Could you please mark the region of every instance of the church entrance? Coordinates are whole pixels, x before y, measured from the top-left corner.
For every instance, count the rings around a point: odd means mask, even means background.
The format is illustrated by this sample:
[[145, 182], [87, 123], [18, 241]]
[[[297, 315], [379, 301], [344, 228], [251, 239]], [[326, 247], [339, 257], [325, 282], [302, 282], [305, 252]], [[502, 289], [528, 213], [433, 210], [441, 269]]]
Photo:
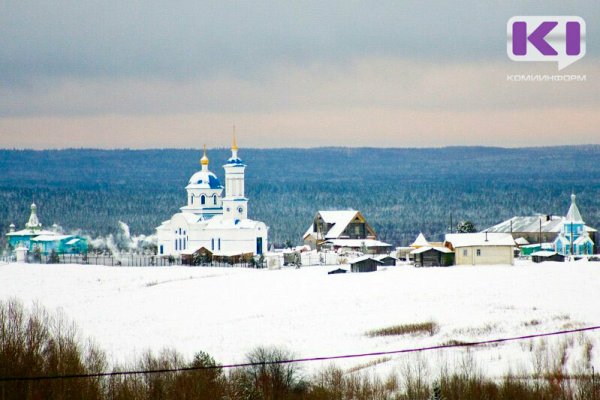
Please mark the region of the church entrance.
[[262, 237], [258, 237], [256, 240], [256, 254], [258, 255], [262, 255], [262, 245], [263, 247]]

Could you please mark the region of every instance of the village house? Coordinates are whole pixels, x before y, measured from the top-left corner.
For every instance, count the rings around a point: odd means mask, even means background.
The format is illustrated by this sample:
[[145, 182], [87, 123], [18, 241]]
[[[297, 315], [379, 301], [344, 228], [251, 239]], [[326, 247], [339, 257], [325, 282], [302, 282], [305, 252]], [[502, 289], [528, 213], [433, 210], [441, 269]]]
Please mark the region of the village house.
[[[598, 234], [597, 230], [589, 226], [585, 225], [581, 219], [581, 215], [575, 202], [575, 195], [573, 194], [570, 208], [566, 217], [548, 214], [541, 214], [530, 216], [516, 216], [484, 230], [491, 233], [510, 233], [513, 237], [518, 245], [521, 249], [521, 254], [528, 256], [537, 251], [551, 249], [555, 249], [555, 243], [559, 237], [565, 230], [565, 219], [569, 220], [569, 215], [578, 215], [577, 219], [574, 223], [581, 226], [581, 231], [579, 236], [586, 236], [590, 240], [580, 239], [581, 242], [585, 241], [588, 245], [582, 246], [580, 242], [579, 244], [583, 251], [590, 246], [589, 242], [597, 244]], [[596, 245], [596, 252], [599, 250]]]
[[480, 265], [503, 264], [513, 265], [514, 261], [514, 251], [515, 243], [513, 237], [508, 233], [494, 233], [483, 232], [479, 233], [468, 233], [446, 234], [444, 244], [444, 246], [455, 252], [455, 265]]
[[321, 248], [339, 251], [358, 251], [371, 254], [380, 254], [389, 253], [392, 245], [379, 241], [375, 232], [360, 212], [355, 210], [337, 210], [335, 211], [319, 211], [314, 218], [312, 223], [306, 232], [303, 237], [304, 244], [310, 246], [312, 249], [321, 250]]

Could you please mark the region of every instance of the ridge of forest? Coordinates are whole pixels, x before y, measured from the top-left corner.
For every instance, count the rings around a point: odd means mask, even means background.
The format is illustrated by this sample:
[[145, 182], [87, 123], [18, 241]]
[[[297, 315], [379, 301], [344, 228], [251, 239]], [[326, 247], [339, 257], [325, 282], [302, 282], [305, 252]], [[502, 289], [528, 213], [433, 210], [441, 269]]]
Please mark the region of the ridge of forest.
[[[568, 208], [572, 191], [578, 195], [578, 204], [586, 224], [600, 228], [600, 146], [579, 146], [524, 148], [468, 147], [423, 148], [376, 148], [240, 149], [240, 155], [246, 164], [246, 194], [249, 199], [249, 218], [265, 221], [270, 227], [270, 242], [279, 245], [289, 240], [298, 245], [317, 210], [354, 208], [361, 211], [379, 235], [379, 239], [397, 245], [408, 245], [420, 231], [432, 240], [440, 240], [449, 229], [451, 215], [455, 226], [459, 220], [471, 220], [480, 230], [516, 215], [549, 214], [564, 215]], [[0, 150], [0, 230], [6, 233], [11, 222], [21, 229], [29, 216], [29, 205], [33, 199], [37, 203], [41, 222], [47, 227], [56, 222], [67, 231], [78, 230], [93, 237], [115, 233], [119, 230], [118, 220], [127, 223], [134, 235], [154, 233], [154, 229], [186, 203], [185, 187], [190, 176], [199, 169], [200, 150], [184, 149], [124, 150], [68, 149], [64, 150]], [[223, 166], [230, 154], [229, 149], [213, 149], [208, 152], [211, 170], [224, 182]]]

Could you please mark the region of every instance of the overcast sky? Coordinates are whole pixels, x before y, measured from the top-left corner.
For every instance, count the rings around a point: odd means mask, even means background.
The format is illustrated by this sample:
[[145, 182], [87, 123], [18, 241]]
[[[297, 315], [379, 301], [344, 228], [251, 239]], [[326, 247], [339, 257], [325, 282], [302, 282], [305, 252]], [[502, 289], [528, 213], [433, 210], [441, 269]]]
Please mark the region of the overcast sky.
[[[420, 147], [458, 145], [538, 146], [542, 145], [600, 143], [600, 114], [599, 1], [463, 1], [455, 2], [353, 1], [237, 2], [185, 0], [177, 1], [0, 1], [0, 148], [55, 148], [74, 147], [129, 148], [227, 146], [235, 123], [240, 147], [302, 147], [331, 146]], [[513, 15], [578, 15], [587, 21], [587, 56], [559, 73], [586, 75], [586, 82], [507, 82], [506, 74], [558, 74], [556, 63], [515, 63], [506, 56], [506, 23]]]

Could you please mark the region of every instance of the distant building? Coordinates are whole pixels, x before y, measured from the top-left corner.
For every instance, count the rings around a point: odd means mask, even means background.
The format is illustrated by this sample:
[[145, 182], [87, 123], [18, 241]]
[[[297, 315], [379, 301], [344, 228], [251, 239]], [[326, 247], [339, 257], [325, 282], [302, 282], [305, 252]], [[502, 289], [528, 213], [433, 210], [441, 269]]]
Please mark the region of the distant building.
[[14, 249], [19, 248], [27, 248], [29, 252], [39, 251], [42, 254], [48, 254], [54, 251], [60, 254], [82, 254], [87, 253], [88, 249], [87, 239], [77, 235], [64, 235], [60, 234], [54, 230], [44, 230], [37, 215], [37, 207], [35, 203], [31, 203], [31, 213], [28, 221], [25, 225], [25, 228], [15, 232], [15, 225], [11, 223], [9, 233], [6, 234], [9, 245]]
[[366, 255], [352, 260], [349, 263], [351, 268], [351, 272], [355, 273], [356, 272], [373, 272], [377, 271], [378, 266], [383, 265], [383, 262], [377, 260], [370, 256]]
[[411, 252], [411, 256], [413, 257], [415, 266], [418, 267], [437, 267], [450, 266], [454, 265], [454, 252], [446, 247], [436, 247], [424, 246], [416, 249]]
[[316, 215], [311, 225], [303, 236], [304, 244], [308, 245], [313, 249], [320, 250], [322, 247], [334, 250], [343, 250], [360, 251], [364, 253], [379, 254], [389, 252], [391, 248], [390, 244], [379, 241], [375, 232], [360, 212], [355, 210], [339, 210], [335, 211], [319, 211]]
[[[547, 214], [541, 214], [530, 216], [516, 216], [484, 230], [491, 233], [510, 233], [517, 242], [518, 247], [536, 244], [540, 245], [550, 243], [554, 243], [564, 229], [564, 219], [565, 217]], [[584, 224], [582, 228], [593, 243], [598, 243], [598, 235], [597, 230]], [[540, 248], [545, 248], [548, 246], [540, 246]]]
[[572, 193], [570, 207], [566, 216], [563, 220], [561, 226], [561, 230], [558, 236], [554, 242], [555, 249], [558, 254], [566, 256], [577, 256], [593, 254], [594, 244], [586, 227], [576, 203], [576, 195]]
[[217, 176], [209, 170], [209, 160], [205, 151], [200, 161], [201, 169], [192, 175], [186, 187], [188, 203], [169, 219], [156, 228], [158, 240], [158, 256], [184, 256], [189, 258], [203, 248], [211, 252], [213, 259], [226, 258], [230, 260], [266, 254], [268, 247], [268, 228], [265, 223], [248, 218], [248, 200], [245, 196], [245, 165], [238, 155], [238, 148], [234, 137], [231, 156], [223, 167], [225, 171], [225, 187], [222, 186]]
[[470, 233], [446, 234], [444, 244], [446, 247], [455, 252], [455, 265], [478, 265], [507, 264], [512, 265], [514, 262], [514, 251], [515, 243], [513, 237], [508, 233]]
[[553, 251], [541, 250], [542, 251], [538, 251], [531, 254], [532, 260], [533, 262], [538, 263], [549, 261], [562, 262], [564, 262], [565, 258], [565, 256], [557, 253]]

